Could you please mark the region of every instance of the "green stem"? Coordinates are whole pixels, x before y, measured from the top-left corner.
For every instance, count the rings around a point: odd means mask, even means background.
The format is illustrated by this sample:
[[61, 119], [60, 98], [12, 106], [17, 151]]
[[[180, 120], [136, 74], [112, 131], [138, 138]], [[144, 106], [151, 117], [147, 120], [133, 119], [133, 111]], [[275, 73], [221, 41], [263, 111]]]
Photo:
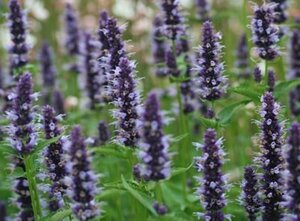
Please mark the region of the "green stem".
[[32, 158], [29, 156], [25, 156], [24, 159], [25, 169], [26, 173], [26, 177], [28, 181], [30, 194], [31, 198], [32, 207], [33, 207], [34, 216], [36, 221], [39, 221], [42, 216], [42, 211], [40, 202], [38, 192], [37, 186], [35, 178], [35, 172], [32, 166]]
[[155, 192], [156, 198], [158, 202], [163, 203], [163, 195], [162, 191], [159, 180], [158, 182], [156, 182], [155, 188]]

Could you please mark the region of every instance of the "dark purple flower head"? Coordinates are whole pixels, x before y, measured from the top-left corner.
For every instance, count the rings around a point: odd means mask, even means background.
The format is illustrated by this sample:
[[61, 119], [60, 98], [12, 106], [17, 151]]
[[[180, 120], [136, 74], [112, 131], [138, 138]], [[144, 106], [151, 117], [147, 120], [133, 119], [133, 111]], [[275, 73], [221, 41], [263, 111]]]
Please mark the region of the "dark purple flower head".
[[2, 202], [0, 200], [0, 221], [7, 221], [7, 220], [6, 205]]
[[201, 21], [205, 21], [209, 19], [209, 15], [211, 8], [211, 7], [207, 0], [195, 0], [196, 11], [197, 15], [196, 13], [197, 18], [201, 20]]
[[213, 220], [217, 221], [221, 221], [225, 220], [226, 216], [222, 210], [227, 204], [225, 196], [226, 186], [226, 181], [225, 177], [222, 172], [224, 153], [222, 149], [222, 139], [217, 139], [216, 133], [213, 129], [209, 129], [205, 131], [204, 140], [204, 145], [196, 143], [195, 146], [202, 149], [202, 157], [196, 157], [196, 167], [198, 171], [203, 173], [203, 177], [196, 177], [198, 182], [200, 186], [197, 190], [196, 194], [201, 200], [202, 205], [205, 211], [204, 213], [197, 213], [198, 217], [208, 221]]
[[252, 41], [256, 46], [256, 50], [259, 56], [263, 59], [268, 60], [272, 60], [276, 58], [279, 54], [279, 50], [276, 44], [279, 40], [278, 27], [273, 24], [274, 20], [274, 4], [264, 4], [260, 7], [256, 5], [254, 7], [254, 16], [251, 23], [252, 27]]
[[94, 197], [97, 192], [96, 183], [97, 178], [91, 169], [91, 161], [89, 157], [85, 143], [85, 140], [81, 133], [81, 129], [80, 126], [75, 126], [72, 131], [70, 137], [70, 142], [65, 142], [65, 148], [68, 152], [69, 157], [69, 161], [67, 163], [67, 167], [69, 170], [70, 178], [69, 182], [70, 194], [73, 202], [72, 207], [73, 212], [80, 221], [84, 221], [93, 218], [99, 214], [99, 211], [95, 202]]
[[56, 70], [54, 65], [53, 62], [53, 53], [51, 48], [49, 44], [45, 42], [42, 45], [40, 52], [39, 58], [41, 63], [41, 71], [43, 82], [43, 86], [46, 87], [53, 88], [55, 85]]
[[257, 217], [260, 207], [260, 200], [258, 195], [259, 191], [258, 183], [258, 179], [253, 167], [249, 166], [246, 166], [244, 172], [244, 177], [242, 185], [242, 190], [241, 199], [244, 207], [247, 213], [247, 214], [249, 221], [254, 221], [258, 218]]
[[35, 146], [37, 141], [37, 134], [32, 123], [34, 115], [32, 108], [32, 100], [35, 95], [32, 92], [32, 79], [31, 74], [27, 73], [21, 76], [17, 84], [16, 89], [16, 93], [11, 95], [13, 98], [13, 105], [12, 109], [7, 112], [7, 117], [11, 120], [11, 124], [9, 130], [10, 140], [12, 147], [20, 153], [27, 154], [31, 152]]
[[300, 162], [300, 124], [295, 122], [291, 126], [289, 132], [289, 136], [287, 140], [287, 150], [286, 154], [287, 172], [288, 176], [287, 176], [285, 197], [286, 199], [286, 204], [288, 211], [291, 216], [293, 221], [300, 220], [300, 166], [299, 168]]
[[250, 67], [249, 60], [249, 51], [247, 43], [247, 38], [246, 34], [243, 34], [240, 38], [240, 39], [236, 53], [236, 59], [237, 57], [236, 66], [240, 71], [239, 76], [242, 77], [246, 77], [246, 78], [250, 77], [250, 72], [249, 65]]
[[166, 36], [170, 39], [174, 41], [180, 39], [181, 35], [184, 30], [183, 23], [184, 23], [184, 19], [181, 13], [179, 6], [179, 1], [177, 0], [162, 0], [161, 6], [164, 14], [164, 25], [165, 23], [164, 31]]
[[268, 85], [269, 89], [268, 90], [272, 92], [273, 91], [275, 86], [276, 80], [275, 72], [273, 70], [269, 70], [268, 73]]
[[17, 195], [16, 203], [19, 209], [20, 209], [18, 214], [16, 218], [16, 220], [20, 220], [25, 221], [34, 220], [34, 216], [31, 199], [29, 187], [29, 184], [26, 178], [22, 177], [20, 177], [16, 179], [14, 186], [14, 191]]
[[177, 66], [176, 56], [172, 49], [173, 48], [169, 48], [166, 52], [165, 54], [165, 58], [166, 66], [167, 67], [165, 71], [166, 71], [167, 75], [174, 76], [174, 77], [178, 77], [180, 75], [180, 71]]
[[154, 62], [156, 66], [156, 75], [159, 77], [165, 77], [166, 75], [165, 67], [164, 66], [165, 58], [166, 44], [166, 40], [164, 39], [163, 26], [163, 21], [160, 16], [156, 16], [154, 19], [153, 24], [152, 43], [152, 50]]
[[166, 214], [168, 212], [168, 208], [163, 204], [157, 203], [159, 202], [155, 202], [153, 203], [153, 207], [159, 216], [160, 214], [161, 216]]
[[83, 48], [82, 53], [82, 71], [86, 79], [86, 88], [90, 102], [90, 108], [93, 109], [101, 102], [101, 95], [100, 93], [103, 81], [102, 79], [99, 62], [98, 60], [100, 47], [99, 42], [94, 39], [92, 35], [88, 33], [85, 33], [83, 38], [84, 40]]
[[77, 55], [80, 53], [79, 46], [80, 37], [80, 33], [78, 25], [78, 20], [76, 12], [72, 5], [68, 3], [68, 4], [65, 5], [64, 18], [64, 22], [66, 33], [66, 37], [65, 46], [67, 51], [69, 55]]
[[107, 27], [107, 23], [110, 18], [107, 11], [102, 11], [100, 12], [99, 21], [99, 32], [98, 30], [99, 41], [101, 44], [101, 50], [109, 50], [110, 46], [110, 43], [108, 41], [106, 29]]
[[60, 91], [56, 89], [56, 90], [53, 91], [53, 106], [55, 110], [58, 114], [65, 114], [64, 100], [63, 95]]
[[298, 27], [293, 30], [291, 34], [291, 38], [289, 44], [289, 62], [290, 66], [289, 75], [289, 79], [294, 79], [300, 77], [300, 61], [299, 63], [300, 57], [300, 27]]
[[119, 65], [116, 69], [114, 74], [115, 78], [112, 83], [113, 87], [112, 94], [115, 94], [113, 102], [116, 108], [113, 114], [115, 119], [117, 120], [116, 125], [116, 132], [117, 142], [125, 146], [134, 147], [137, 141], [138, 135], [136, 124], [137, 123], [138, 115], [137, 110], [140, 104], [140, 96], [137, 90], [137, 83], [135, 77], [135, 64], [125, 57], [122, 57], [120, 61]]
[[268, 221], [270, 220], [279, 221], [281, 217], [281, 208], [280, 204], [282, 201], [282, 189], [283, 185], [282, 178], [283, 167], [282, 144], [282, 126], [278, 119], [278, 117], [280, 106], [276, 103], [274, 98], [271, 92], [267, 92], [261, 97], [262, 107], [260, 113], [262, 120], [260, 127], [261, 129], [260, 139], [261, 143], [261, 155], [259, 161], [263, 170], [262, 185], [262, 191], [263, 197], [262, 202], [263, 210], [262, 215], [263, 221]]
[[98, 132], [99, 136], [98, 137], [100, 146], [101, 145], [102, 145], [106, 144], [109, 140], [111, 136], [107, 123], [103, 121], [100, 121], [98, 125]]
[[13, 44], [10, 48], [9, 53], [10, 51], [10, 61], [11, 69], [19, 68], [27, 64], [28, 62], [28, 50], [29, 50], [28, 46], [26, 42], [27, 22], [27, 18], [25, 12], [22, 10], [18, 0], [10, 0], [9, 3], [9, 9], [10, 11], [8, 17], [8, 24], [10, 31], [11, 36], [11, 40]]
[[285, 22], [287, 20], [288, 16], [287, 11], [288, 5], [287, 0], [268, 0], [269, 3], [274, 3], [276, 4], [274, 8], [274, 23], [280, 24]]
[[[47, 166], [49, 179], [51, 180], [51, 185], [49, 193], [50, 200], [49, 201], [49, 209], [54, 212], [63, 206], [63, 196], [65, 192], [65, 186], [63, 180], [66, 174], [64, 154], [63, 145], [63, 139], [59, 138], [58, 140], [48, 145], [48, 146], [44, 153], [44, 161]], [[53, 108], [47, 105], [43, 109], [43, 118], [45, 137], [47, 139], [51, 139], [55, 137], [59, 137], [61, 134], [61, 130], [58, 126], [59, 119], [55, 116], [55, 112]]]
[[165, 179], [170, 176], [170, 156], [168, 152], [169, 144], [168, 137], [164, 135], [163, 130], [163, 125], [164, 125], [161, 112], [160, 111], [160, 106], [159, 101], [155, 93], [150, 93], [150, 94], [145, 102], [144, 107], [141, 113], [141, 119], [139, 132], [140, 136], [140, 140], [139, 144], [140, 150], [138, 156], [141, 162], [139, 166], [140, 172], [141, 177], [148, 181], [150, 180], [157, 181]]
[[261, 70], [257, 65], [254, 69], [253, 73], [254, 79], [257, 83], [260, 83], [262, 79], [262, 75]]
[[202, 32], [202, 42], [198, 52], [199, 58], [196, 65], [195, 70], [199, 73], [195, 80], [196, 85], [198, 94], [204, 99], [209, 100], [216, 100], [221, 98], [225, 94], [227, 86], [226, 78], [222, 76], [222, 74], [224, 67], [220, 60], [221, 60], [221, 51], [222, 47], [220, 44], [221, 35], [219, 33], [215, 33], [213, 27], [212, 23], [210, 21], [206, 21], [203, 25]]

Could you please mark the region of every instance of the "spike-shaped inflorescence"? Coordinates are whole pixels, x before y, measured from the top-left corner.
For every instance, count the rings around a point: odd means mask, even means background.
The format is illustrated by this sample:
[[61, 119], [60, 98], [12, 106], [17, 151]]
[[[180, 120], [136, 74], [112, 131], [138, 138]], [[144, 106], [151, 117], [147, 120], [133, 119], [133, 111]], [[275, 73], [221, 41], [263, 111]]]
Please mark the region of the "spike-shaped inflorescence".
[[18, 68], [22, 67], [28, 63], [28, 50], [29, 50], [28, 46], [26, 42], [27, 22], [27, 18], [26, 13], [22, 10], [18, 0], [10, 0], [9, 3], [9, 8], [10, 12], [8, 16], [8, 25], [10, 30], [11, 40], [13, 43], [9, 50], [10, 56], [10, 67], [13, 75], [13, 69]]
[[263, 4], [262, 6], [254, 5], [254, 16], [251, 23], [252, 35], [252, 40], [256, 47], [257, 54], [263, 59], [268, 60], [272, 60], [276, 58], [279, 54], [279, 50], [276, 44], [279, 40], [278, 27], [274, 25], [274, 4]]
[[254, 69], [253, 74], [254, 80], [258, 83], [260, 83], [262, 80], [262, 75], [261, 70], [257, 65]]
[[262, 120], [260, 126], [261, 132], [260, 136], [261, 150], [261, 155], [259, 159], [260, 164], [263, 170], [262, 185], [262, 193], [263, 197], [262, 202], [262, 217], [263, 221], [267, 221], [271, 220], [278, 221], [281, 219], [281, 208], [283, 185], [282, 177], [283, 167], [282, 144], [282, 126], [279, 121], [278, 117], [280, 106], [276, 103], [274, 98], [271, 92], [267, 92], [261, 97], [262, 107], [260, 113]]
[[300, 123], [293, 123], [289, 131], [289, 136], [287, 140], [287, 150], [286, 154], [287, 172], [287, 177], [285, 197], [286, 199], [286, 205], [288, 209], [288, 214], [287, 216], [291, 219], [286, 219], [289, 220], [296, 221], [300, 220], [300, 166], [299, 168], [300, 162]]
[[139, 129], [140, 139], [139, 146], [141, 150], [138, 155], [141, 162], [138, 166], [139, 168], [139, 175], [147, 181], [151, 180], [156, 181], [162, 180], [168, 178], [170, 175], [170, 155], [168, 151], [169, 146], [168, 137], [164, 135], [163, 128], [164, 123], [162, 114], [161, 114], [159, 101], [156, 94], [152, 92], [148, 97], [146, 101], [143, 109], [141, 113], [140, 130]]
[[[299, 63], [300, 57], [300, 28], [297, 28], [291, 32], [291, 39], [289, 43], [289, 58], [290, 68], [288, 78], [292, 80], [295, 79], [300, 78], [300, 61]], [[291, 111], [293, 115], [298, 116], [300, 113], [300, 108], [299, 104], [300, 100], [300, 85], [297, 85], [290, 93], [290, 103]], [[300, 22], [298, 22], [298, 25], [300, 25]]]
[[100, 92], [102, 84], [102, 77], [100, 74], [100, 67], [99, 62], [98, 62], [100, 45], [98, 41], [97, 42], [90, 33], [85, 33], [84, 36], [84, 47], [82, 53], [82, 70], [85, 76], [86, 80], [86, 88], [90, 102], [90, 108], [93, 109], [101, 102], [101, 96]]
[[21, 154], [29, 154], [34, 148], [36, 144], [37, 140], [37, 134], [33, 125], [32, 122], [34, 115], [32, 108], [32, 100], [34, 95], [32, 92], [32, 79], [31, 74], [27, 73], [21, 76], [19, 80], [17, 85], [15, 94], [10, 95], [14, 97], [13, 101], [13, 105], [12, 109], [7, 112], [7, 117], [11, 120], [11, 124], [9, 129], [10, 131], [10, 141], [12, 146], [15, 150]]
[[42, 83], [43, 83], [44, 97], [45, 98], [44, 103], [46, 104], [50, 104], [51, 102], [51, 91], [54, 89], [55, 85], [56, 75], [56, 71], [55, 67], [53, 63], [53, 54], [50, 46], [48, 43], [44, 42], [41, 48], [39, 57], [41, 65]]
[[197, 213], [198, 217], [208, 221], [223, 221], [227, 217], [222, 210], [227, 204], [225, 196], [226, 186], [226, 179], [222, 172], [222, 168], [224, 159], [224, 153], [222, 147], [222, 138], [217, 140], [217, 133], [212, 129], [207, 129], [204, 136], [204, 145], [196, 143], [195, 146], [202, 149], [202, 157], [196, 157], [196, 167], [198, 171], [203, 173], [203, 176], [199, 177], [196, 177], [198, 182], [200, 186], [195, 194], [201, 199], [201, 203], [205, 211], [204, 213]]
[[152, 51], [154, 62], [156, 66], [156, 76], [160, 77], [164, 77], [168, 74], [165, 69], [164, 65], [165, 61], [166, 41], [164, 38], [163, 27], [163, 21], [160, 16], [156, 16], [154, 19], [153, 24], [152, 43]]
[[202, 34], [202, 43], [199, 49], [198, 53], [199, 57], [197, 60], [197, 64], [195, 68], [197, 72], [197, 76], [195, 78], [196, 89], [198, 93], [203, 99], [210, 100], [214, 100], [219, 99], [225, 94], [227, 86], [226, 79], [222, 74], [224, 67], [220, 60], [221, 56], [221, 51], [222, 47], [220, 44], [221, 35], [218, 33], [214, 33], [213, 25], [210, 21], [206, 21], [203, 25]]
[[93, 218], [99, 214], [99, 210], [94, 198], [95, 194], [97, 193], [96, 182], [97, 177], [91, 169], [91, 161], [88, 154], [86, 145], [85, 144], [85, 140], [81, 133], [81, 129], [80, 126], [75, 126], [71, 132], [70, 141], [65, 143], [65, 148], [67, 152], [69, 157], [69, 161], [67, 163], [68, 172], [70, 176], [69, 184], [67, 181], [67, 183], [69, 186], [69, 191], [73, 202], [72, 209], [77, 218], [81, 221], [89, 220]]
[[247, 214], [249, 221], [256, 221], [258, 216], [257, 212], [258, 214], [260, 207], [260, 201], [258, 193], [259, 193], [258, 178], [256, 173], [255, 172], [253, 167], [249, 166], [246, 166], [244, 170], [244, 177], [242, 185], [242, 189], [241, 200]]
[[269, 70], [268, 72], [268, 76], [267, 76], [268, 78], [268, 82], [267, 82], [268, 84], [268, 88], [269, 86], [268, 90], [272, 92], [274, 89], [276, 83], [276, 79], [275, 72], [273, 70]]
[[196, 14], [197, 18], [201, 20], [201, 21], [205, 21], [209, 19], [209, 15], [210, 13], [211, 7], [208, 1], [209, 0], [194, 0], [195, 2], [196, 10]]
[[60, 91], [56, 89], [56, 90], [53, 91], [53, 106], [55, 110], [58, 114], [65, 114], [64, 99], [63, 95]]
[[[47, 166], [48, 172], [48, 176], [51, 181], [51, 186], [49, 192], [49, 196], [50, 200], [49, 201], [48, 206], [51, 211], [55, 211], [63, 206], [63, 196], [65, 192], [65, 186], [63, 180], [66, 174], [65, 161], [64, 156], [63, 143], [63, 139], [59, 138], [58, 140], [48, 145], [48, 146], [44, 153], [44, 159]], [[43, 117], [44, 129], [45, 135], [47, 140], [57, 137], [61, 136], [61, 130], [58, 126], [59, 119], [55, 116], [55, 112], [52, 107], [47, 105], [43, 109]]]
[[274, 8], [274, 23], [280, 24], [285, 22], [287, 20], [288, 16], [287, 11], [288, 5], [287, 0], [268, 0], [269, 3], [273, 3], [276, 4]]
[[249, 51], [247, 43], [247, 38], [246, 34], [243, 34], [240, 38], [240, 39], [236, 53], [237, 60], [236, 63], [236, 67], [238, 68], [239, 72], [239, 77], [242, 77], [249, 78], [251, 74], [250, 70], [249, 57]]
[[135, 77], [135, 64], [126, 57], [122, 57], [120, 61], [119, 65], [116, 69], [114, 75], [116, 76], [112, 84], [113, 86], [113, 90], [114, 98], [113, 102], [116, 108], [113, 114], [115, 119], [117, 120], [116, 125], [116, 132], [117, 142], [125, 146], [134, 147], [136, 144], [138, 136], [137, 125], [138, 115], [137, 110], [140, 104], [140, 97], [139, 93], [137, 89], [137, 83]]
[[107, 123], [103, 121], [100, 121], [98, 125], [98, 132], [99, 136], [98, 137], [99, 145], [103, 145], [107, 143], [109, 140], [111, 136]]

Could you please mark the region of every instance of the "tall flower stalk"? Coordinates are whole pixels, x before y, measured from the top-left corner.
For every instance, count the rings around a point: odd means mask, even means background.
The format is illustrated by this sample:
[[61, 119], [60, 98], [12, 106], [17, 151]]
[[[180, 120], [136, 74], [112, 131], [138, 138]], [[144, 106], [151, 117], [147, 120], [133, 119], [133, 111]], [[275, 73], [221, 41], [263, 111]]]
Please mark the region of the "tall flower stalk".
[[196, 194], [200, 199], [205, 212], [203, 213], [198, 212], [197, 215], [201, 219], [209, 221], [223, 221], [228, 216], [223, 213], [223, 208], [227, 205], [225, 194], [227, 188], [226, 183], [226, 179], [222, 171], [222, 167], [224, 163], [224, 153], [222, 147], [222, 138], [218, 140], [216, 132], [212, 129], [207, 129], [204, 136], [204, 145], [196, 143], [195, 144], [196, 147], [202, 150], [202, 156], [195, 158], [196, 162], [196, 167], [198, 171], [203, 173], [203, 176], [195, 178], [200, 186], [197, 190]]
[[247, 43], [247, 38], [246, 34], [242, 34], [244, 35], [241, 35], [240, 39], [236, 53], [236, 59], [237, 57], [236, 66], [239, 71], [239, 77], [249, 78], [251, 76], [249, 60], [249, 51]]
[[261, 155], [259, 159], [260, 164], [263, 170], [262, 185], [262, 192], [263, 196], [262, 203], [262, 217], [263, 221], [267, 221], [271, 220], [278, 221], [282, 218], [282, 213], [281, 208], [283, 189], [283, 182], [282, 178], [283, 166], [282, 143], [283, 143], [282, 136], [282, 125], [279, 121], [278, 116], [280, 108], [279, 104], [276, 103], [274, 98], [271, 92], [267, 92], [261, 97], [262, 107], [260, 113], [262, 120], [260, 126], [261, 132], [260, 136], [261, 148]]
[[210, 15], [211, 6], [209, 2], [209, 0], [193, 0], [195, 1], [196, 13], [196, 17], [201, 21], [205, 21], [209, 19]]

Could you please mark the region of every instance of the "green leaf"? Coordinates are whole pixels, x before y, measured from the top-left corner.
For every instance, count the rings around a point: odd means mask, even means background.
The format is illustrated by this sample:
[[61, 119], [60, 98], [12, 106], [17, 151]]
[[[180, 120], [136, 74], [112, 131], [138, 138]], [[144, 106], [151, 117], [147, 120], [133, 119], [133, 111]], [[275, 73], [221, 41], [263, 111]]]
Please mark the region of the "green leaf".
[[55, 213], [55, 215], [54, 215], [47, 220], [49, 221], [61, 221], [65, 218], [71, 215], [72, 213], [71, 209], [66, 209], [68, 210], [63, 210]]
[[193, 167], [194, 163], [192, 163], [186, 168], [174, 168], [172, 171], [171, 177], [172, 177], [182, 174], [186, 172], [191, 168]]
[[130, 194], [131, 195], [146, 208], [154, 215], [157, 216], [157, 214], [154, 209], [152, 205], [154, 200], [150, 199], [147, 195], [140, 191], [138, 191], [134, 189], [128, 184], [123, 175], [122, 176], [122, 183], [124, 187]]
[[236, 87], [238, 88], [234, 88], [230, 90], [231, 92], [242, 95], [249, 98], [253, 101], [257, 103], [258, 103], [260, 102], [260, 98], [264, 90], [259, 89], [255, 89], [247, 87]]
[[185, 133], [185, 134], [177, 136], [178, 137], [172, 138], [172, 142], [176, 143], [182, 140], [183, 139], [188, 136], [188, 133]]
[[128, 159], [129, 151], [126, 151], [126, 149], [122, 150], [124, 148], [118, 148], [116, 149], [111, 146], [105, 147], [102, 146], [98, 147], [93, 147], [91, 150], [93, 153], [106, 155], [111, 156], [113, 156], [119, 158]]
[[207, 127], [212, 128], [218, 128], [218, 126], [219, 126], [217, 121], [213, 119], [209, 119], [201, 116], [197, 116], [197, 118], [201, 123], [202, 124]]
[[300, 80], [299, 79], [295, 80], [283, 81], [279, 83], [275, 86], [274, 93], [275, 97], [278, 98], [282, 95], [283, 95], [287, 92], [294, 88], [295, 86], [300, 85]]
[[229, 105], [227, 106], [222, 110], [220, 112], [218, 115], [219, 123], [224, 126], [229, 124], [234, 114], [237, 110], [243, 106], [244, 106], [251, 102], [253, 100], [243, 100]]

